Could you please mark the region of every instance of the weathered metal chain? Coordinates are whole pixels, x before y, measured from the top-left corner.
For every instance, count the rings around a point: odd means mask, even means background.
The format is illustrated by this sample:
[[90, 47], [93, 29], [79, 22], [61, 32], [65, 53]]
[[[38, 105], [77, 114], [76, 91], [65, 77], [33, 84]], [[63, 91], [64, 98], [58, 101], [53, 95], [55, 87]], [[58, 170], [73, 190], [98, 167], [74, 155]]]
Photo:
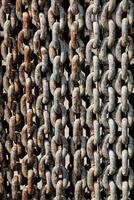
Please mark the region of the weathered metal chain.
[[134, 200], [134, 137], [133, 133], [134, 127], [134, 68], [134, 0], [67, 0], [1, 0], [0, 5], [0, 74], [0, 199], [27, 200], [93, 200]]

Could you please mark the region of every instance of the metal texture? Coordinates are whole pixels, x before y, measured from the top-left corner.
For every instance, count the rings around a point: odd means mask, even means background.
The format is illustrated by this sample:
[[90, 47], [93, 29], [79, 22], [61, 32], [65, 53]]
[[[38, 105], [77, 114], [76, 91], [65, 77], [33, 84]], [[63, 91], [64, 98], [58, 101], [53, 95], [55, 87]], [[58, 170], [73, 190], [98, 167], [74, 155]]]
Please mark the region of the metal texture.
[[100, 200], [134, 200], [134, 89], [134, 0], [11, 0], [0, 0], [0, 7], [0, 79], [0, 200], [7, 200]]

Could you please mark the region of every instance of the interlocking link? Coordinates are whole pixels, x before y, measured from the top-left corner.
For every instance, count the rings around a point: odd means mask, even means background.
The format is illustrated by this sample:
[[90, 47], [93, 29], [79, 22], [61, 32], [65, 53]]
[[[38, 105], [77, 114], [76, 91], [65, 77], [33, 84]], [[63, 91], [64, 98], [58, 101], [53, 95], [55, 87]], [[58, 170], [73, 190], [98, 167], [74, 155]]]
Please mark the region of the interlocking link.
[[17, 200], [85, 200], [134, 200], [134, 137], [133, 133], [134, 127], [134, 72], [133, 68], [134, 60], [134, 4], [133, 0], [44, 0], [1, 0], [0, 5], [0, 94], [0, 199], [6, 200], [10, 199]]

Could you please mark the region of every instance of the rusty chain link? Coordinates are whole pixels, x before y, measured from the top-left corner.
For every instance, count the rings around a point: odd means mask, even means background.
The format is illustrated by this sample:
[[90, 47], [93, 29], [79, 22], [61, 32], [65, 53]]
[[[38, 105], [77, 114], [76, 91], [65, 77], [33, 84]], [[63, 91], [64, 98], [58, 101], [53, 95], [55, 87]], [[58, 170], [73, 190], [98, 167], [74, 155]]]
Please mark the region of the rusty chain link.
[[44, 0], [0, 0], [0, 65], [0, 182], [0, 199], [9, 200], [77, 200], [134, 200], [134, 194], [134, 101], [134, 5], [133, 0]]

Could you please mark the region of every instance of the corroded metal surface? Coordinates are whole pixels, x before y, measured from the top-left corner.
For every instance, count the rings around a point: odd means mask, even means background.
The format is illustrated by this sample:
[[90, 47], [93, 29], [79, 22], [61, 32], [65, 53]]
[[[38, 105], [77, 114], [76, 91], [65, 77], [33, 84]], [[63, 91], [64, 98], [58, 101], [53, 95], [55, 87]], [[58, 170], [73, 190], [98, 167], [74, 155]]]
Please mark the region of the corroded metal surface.
[[6, 200], [10, 199], [17, 200], [116, 200], [134, 200], [134, 127], [133, 123], [134, 117], [134, 93], [133, 89], [134, 85], [134, 4], [133, 0], [35, 0], [1, 0], [0, 5], [0, 41], [1, 45], [0, 58], [0, 169], [0, 199]]

